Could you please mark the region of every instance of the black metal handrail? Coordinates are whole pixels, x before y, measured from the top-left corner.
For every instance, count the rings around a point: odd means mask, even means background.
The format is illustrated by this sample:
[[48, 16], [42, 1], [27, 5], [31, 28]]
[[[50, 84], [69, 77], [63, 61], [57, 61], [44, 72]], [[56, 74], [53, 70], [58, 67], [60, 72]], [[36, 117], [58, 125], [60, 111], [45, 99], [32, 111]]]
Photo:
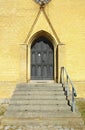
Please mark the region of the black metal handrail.
[[[71, 106], [73, 112], [75, 112], [75, 98], [73, 98], [77, 96], [77, 95], [76, 91], [72, 82], [65, 68], [66, 67], [61, 67], [61, 69], [60, 82], [61, 82], [66, 93], [65, 92], [66, 96], [66, 97], [68, 101], [68, 102]], [[71, 93], [71, 99], [69, 98], [70, 96], [70, 91]], [[70, 89], [70, 85], [71, 87], [71, 92]], [[70, 104], [70, 102], [71, 102], [71, 103]]]

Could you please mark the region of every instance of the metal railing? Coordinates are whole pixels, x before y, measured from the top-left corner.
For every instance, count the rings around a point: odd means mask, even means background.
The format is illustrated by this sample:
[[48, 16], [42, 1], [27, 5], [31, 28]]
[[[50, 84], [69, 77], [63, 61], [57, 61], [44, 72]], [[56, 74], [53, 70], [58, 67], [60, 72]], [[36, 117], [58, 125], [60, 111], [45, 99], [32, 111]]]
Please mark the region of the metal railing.
[[72, 106], [71, 107], [72, 112], [75, 112], [75, 98], [77, 95], [76, 91], [72, 82], [65, 68], [66, 67], [61, 67], [60, 81], [62, 83], [66, 96], [67, 101], [68, 99], [68, 104]]

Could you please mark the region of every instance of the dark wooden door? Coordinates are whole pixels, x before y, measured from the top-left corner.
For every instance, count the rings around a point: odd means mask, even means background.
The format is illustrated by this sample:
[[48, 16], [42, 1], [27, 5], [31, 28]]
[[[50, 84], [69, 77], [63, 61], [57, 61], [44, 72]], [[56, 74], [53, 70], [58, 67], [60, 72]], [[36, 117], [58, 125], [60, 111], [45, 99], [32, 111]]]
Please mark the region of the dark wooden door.
[[31, 52], [31, 79], [34, 80], [52, 80], [54, 76], [54, 59], [52, 58], [54, 58], [53, 54], [54, 56], [54, 51], [53, 46], [49, 40], [44, 37], [40, 37], [39, 39], [35, 40], [33, 44], [32, 43]]

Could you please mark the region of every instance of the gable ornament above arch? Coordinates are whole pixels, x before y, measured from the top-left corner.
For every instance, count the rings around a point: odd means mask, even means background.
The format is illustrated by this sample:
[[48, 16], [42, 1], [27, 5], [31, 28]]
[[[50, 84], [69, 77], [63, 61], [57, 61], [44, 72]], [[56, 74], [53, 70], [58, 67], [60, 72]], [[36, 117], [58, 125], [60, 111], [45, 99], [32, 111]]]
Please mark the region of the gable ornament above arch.
[[49, 3], [51, 0], [33, 0], [41, 6], [43, 6]]

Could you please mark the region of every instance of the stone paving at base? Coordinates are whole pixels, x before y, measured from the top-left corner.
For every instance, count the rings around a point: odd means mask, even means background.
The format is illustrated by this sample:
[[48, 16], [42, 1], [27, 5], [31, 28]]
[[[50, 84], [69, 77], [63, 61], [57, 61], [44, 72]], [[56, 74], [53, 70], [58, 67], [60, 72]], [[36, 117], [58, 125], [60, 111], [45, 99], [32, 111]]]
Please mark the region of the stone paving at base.
[[[76, 130], [73, 128], [68, 128], [60, 126], [26, 126], [28, 127], [24, 126], [18, 126], [20, 127], [16, 126], [5, 126], [5, 127], [0, 129], [1, 130]], [[78, 130], [78, 129], [77, 128], [77, 130]], [[80, 130], [80, 129], [79, 128], [79, 130]]]

